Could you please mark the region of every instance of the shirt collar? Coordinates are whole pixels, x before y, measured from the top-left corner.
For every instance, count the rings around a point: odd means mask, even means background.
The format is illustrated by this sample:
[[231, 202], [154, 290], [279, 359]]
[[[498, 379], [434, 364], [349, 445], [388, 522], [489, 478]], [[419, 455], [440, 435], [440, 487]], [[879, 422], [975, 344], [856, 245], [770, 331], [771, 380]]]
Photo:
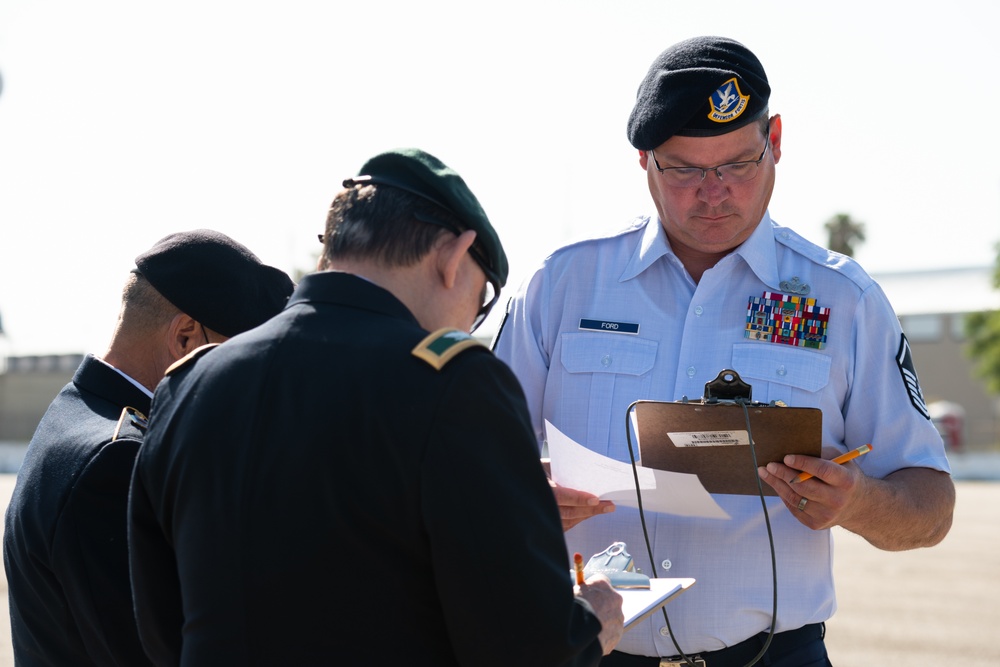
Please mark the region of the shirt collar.
[[[767, 211], [750, 237], [722, 261], [734, 261], [734, 256], [741, 257], [762, 282], [777, 291], [778, 287], [778, 275], [773, 223]], [[662, 257], [667, 256], [673, 261], [679, 263], [678, 259], [671, 249], [670, 244], [659, 218], [654, 215], [646, 218], [646, 222], [640, 241], [620, 278], [622, 282], [635, 278]]]
[[774, 225], [767, 211], [764, 216], [750, 237], [731, 254], [741, 256], [762, 283], [776, 291], [779, 289], [779, 283], [775, 240], [774, 235]]
[[153, 393], [148, 389], [137, 381], [119, 369], [100, 358], [95, 356], [95, 359], [107, 367], [113, 370], [141, 391], [151, 399], [153, 398]]
[[673, 257], [674, 261], [677, 261], [671, 249], [666, 235], [658, 216], [650, 216], [645, 218], [645, 223], [639, 244], [620, 277], [621, 282], [633, 279], [654, 264], [657, 260], [666, 255]]

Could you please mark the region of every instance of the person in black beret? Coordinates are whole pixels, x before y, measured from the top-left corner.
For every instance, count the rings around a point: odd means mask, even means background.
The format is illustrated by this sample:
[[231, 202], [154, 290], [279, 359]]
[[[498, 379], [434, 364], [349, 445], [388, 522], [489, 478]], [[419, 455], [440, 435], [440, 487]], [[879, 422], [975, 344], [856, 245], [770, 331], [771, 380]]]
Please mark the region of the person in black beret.
[[303, 278], [281, 316], [170, 373], [158, 389], [151, 426], [133, 476], [130, 532], [136, 611], [144, 646], [157, 664], [305, 665], [309, 664], [533, 666], [596, 665], [622, 634], [621, 599], [603, 576], [590, 579], [575, 596], [557, 507], [536, 454], [523, 394], [511, 372], [469, 333], [488, 312], [508, 275], [507, 259], [493, 226], [463, 178], [437, 158], [419, 149], [399, 149], [373, 156], [335, 197], [328, 214], [318, 271]]
[[[626, 129], [651, 193], [652, 209], [619, 232], [580, 242], [553, 252], [512, 300], [493, 349], [511, 367], [526, 392], [536, 439], [544, 442], [546, 420], [581, 445], [622, 462], [631, 461], [625, 418], [635, 400], [673, 402], [705, 396], [705, 385], [729, 368], [751, 385], [753, 401], [821, 409], [823, 454], [829, 458], [872, 442], [872, 453], [841, 466], [814, 456], [795, 455], [757, 469], [749, 455], [741, 480], [772, 495], [715, 494], [713, 498], [731, 518], [724, 521], [646, 512], [645, 517], [584, 490], [554, 486], [570, 551], [599, 554], [611, 539], [626, 542], [638, 568], [650, 576], [695, 578], [694, 587], [627, 635], [602, 664], [607, 667], [677, 665], [804, 667], [828, 665], [823, 624], [835, 611], [831, 527], [839, 525], [885, 550], [901, 550], [934, 545], [945, 537], [953, 520], [954, 490], [942, 441], [928, 417], [909, 346], [885, 294], [854, 260], [815, 245], [772, 219], [768, 209], [782, 150], [782, 121], [769, 111], [770, 83], [759, 58], [744, 45], [728, 37], [700, 36], [674, 44], [657, 57], [640, 83]], [[771, 543], [775, 547], [777, 582], [772, 577]], [[802, 471], [814, 476], [800, 483], [790, 483]]]
[[110, 345], [103, 356], [87, 355], [71, 380], [50, 405], [29, 444], [6, 515], [3, 544], [15, 660], [18, 665], [150, 665], [141, 646], [133, 613], [126, 537], [128, 492], [133, 465], [146, 429], [154, 389], [170, 366], [201, 346], [218, 343], [265, 322], [283, 308], [295, 285], [284, 272], [263, 264], [249, 249], [220, 232], [204, 229], [170, 234], [138, 257], [124, 287], [120, 312]]

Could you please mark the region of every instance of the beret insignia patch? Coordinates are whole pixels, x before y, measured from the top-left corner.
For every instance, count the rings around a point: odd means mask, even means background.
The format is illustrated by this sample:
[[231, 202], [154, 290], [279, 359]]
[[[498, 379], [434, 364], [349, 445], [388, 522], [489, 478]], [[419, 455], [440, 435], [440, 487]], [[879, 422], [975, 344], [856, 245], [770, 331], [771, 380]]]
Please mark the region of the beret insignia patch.
[[444, 328], [430, 334], [421, 341], [412, 351], [413, 355], [425, 361], [437, 370], [441, 370], [451, 359], [461, 352], [471, 347], [482, 346], [480, 342], [469, 334], [460, 330], [451, 328]]
[[727, 81], [714, 92], [709, 99], [711, 109], [708, 115], [709, 120], [719, 123], [728, 123], [739, 117], [747, 108], [749, 101], [749, 95], [743, 95], [739, 87], [738, 80], [734, 77]]

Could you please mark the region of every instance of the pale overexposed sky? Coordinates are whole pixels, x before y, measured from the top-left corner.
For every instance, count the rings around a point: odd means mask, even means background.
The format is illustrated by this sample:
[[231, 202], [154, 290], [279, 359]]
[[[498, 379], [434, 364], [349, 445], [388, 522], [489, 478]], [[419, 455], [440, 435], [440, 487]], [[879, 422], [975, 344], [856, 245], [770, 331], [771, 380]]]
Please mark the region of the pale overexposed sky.
[[[513, 270], [503, 301], [550, 250], [574, 239], [616, 229], [651, 208], [644, 178], [624, 131], [637, 87], [654, 57], [670, 44], [697, 34], [720, 34], [740, 40], [760, 56], [772, 84], [771, 111], [783, 115], [783, 152], [770, 211], [776, 220], [823, 244], [823, 222], [842, 211], [867, 224], [868, 239], [856, 256], [870, 272], [992, 264], [1000, 234], [1000, 159], [997, 9], [978, 0], [921, 5], [848, 1], [831, 4], [796, 2], [545, 1], [479, 2], [180, 0], [168, 3], [119, 0], [2, 0], [0, 11], [0, 307], [8, 354], [104, 351], [113, 328], [123, 281], [137, 255], [169, 232], [212, 227], [237, 238], [267, 262], [289, 272], [312, 269], [327, 206], [343, 180], [375, 153], [398, 146], [421, 146], [459, 171], [478, 195], [506, 246]], [[500, 322], [496, 312], [483, 331]]]

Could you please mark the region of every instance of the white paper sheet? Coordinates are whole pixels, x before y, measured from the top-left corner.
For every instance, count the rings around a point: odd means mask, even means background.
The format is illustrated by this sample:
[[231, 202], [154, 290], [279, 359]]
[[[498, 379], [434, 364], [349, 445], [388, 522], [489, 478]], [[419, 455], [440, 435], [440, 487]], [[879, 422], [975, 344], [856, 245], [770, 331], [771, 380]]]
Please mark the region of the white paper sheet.
[[[625, 507], [638, 507], [632, 466], [598, 454], [576, 443], [546, 420], [546, 434], [552, 479], [559, 485], [592, 493], [603, 499]], [[644, 511], [667, 513], [684, 516], [723, 519], [730, 518], [705, 489], [696, 475], [656, 470], [636, 466]]]
[[622, 610], [625, 617], [624, 625], [626, 630], [630, 629], [633, 625], [647, 617], [695, 583], [695, 579], [689, 578], [652, 578], [650, 582], [650, 589], [632, 589], [616, 590], [623, 597], [623, 605]]

